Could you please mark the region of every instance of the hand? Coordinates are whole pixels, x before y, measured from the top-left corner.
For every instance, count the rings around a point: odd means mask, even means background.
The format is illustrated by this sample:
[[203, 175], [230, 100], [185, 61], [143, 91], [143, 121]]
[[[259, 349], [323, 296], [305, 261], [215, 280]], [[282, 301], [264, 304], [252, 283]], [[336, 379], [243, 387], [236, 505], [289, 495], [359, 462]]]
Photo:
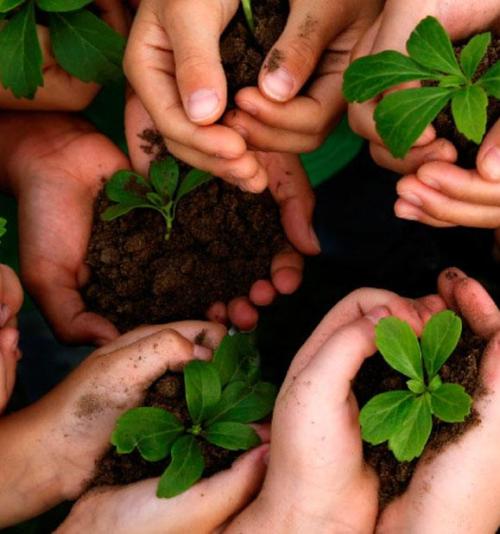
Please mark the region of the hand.
[[[37, 25], [37, 33], [42, 53], [43, 87], [39, 87], [33, 100], [23, 99], [17, 99], [10, 90], [5, 89], [0, 85], [0, 108], [16, 110], [41, 110], [52, 111], [56, 110], [77, 111], [81, 110], [88, 106], [100, 90], [100, 86], [94, 83], [86, 83], [70, 75], [59, 66], [52, 52], [49, 31], [45, 26]], [[126, 35], [128, 28], [127, 20], [122, 3], [117, 0], [95, 0], [96, 5], [100, 12], [102, 19], [122, 35]]]
[[433, 313], [444, 308], [444, 302], [438, 297], [429, 297], [413, 302], [386, 291], [363, 289], [354, 292], [333, 308], [300, 350], [293, 361], [278, 397], [273, 416], [270, 461], [263, 488], [255, 501], [237, 517], [228, 529], [228, 533], [253, 532], [291, 533], [296, 532], [373, 532], [378, 508], [378, 483], [374, 470], [364, 465], [357, 404], [351, 388], [351, 383], [365, 359], [376, 352], [374, 326], [383, 316], [394, 315], [408, 321], [419, 333], [424, 323]]
[[[288, 239], [293, 247], [275, 256], [271, 268], [271, 280], [257, 280], [250, 290], [249, 298], [237, 298], [227, 304], [218, 302], [209, 309], [207, 316], [212, 320], [224, 323], [228, 321], [243, 330], [251, 330], [259, 320], [256, 306], [265, 306], [271, 304], [277, 294], [291, 294], [298, 288], [302, 280], [303, 260], [300, 254], [314, 255], [320, 253], [320, 245], [313, 228], [312, 223], [314, 204], [314, 195], [308, 179], [298, 157], [290, 154], [270, 153], [256, 153], [260, 163], [270, 176], [269, 189], [280, 209], [282, 223]], [[126, 111], [126, 127], [129, 140], [130, 155], [135, 170], [147, 176], [153, 155], [145, 153], [136, 141], [130, 142], [131, 137], [138, 131], [154, 129], [153, 122], [136, 95], [130, 94], [128, 100]]]
[[21, 307], [23, 298], [23, 292], [19, 280], [14, 272], [10, 267], [0, 264], [0, 414], [3, 412], [11, 396], [15, 384], [17, 362], [21, 356], [18, 346], [19, 334], [17, 328], [17, 320], [16, 316]]
[[89, 276], [84, 263], [91, 229], [93, 203], [102, 185], [103, 178], [110, 176], [117, 170], [130, 167], [127, 158], [105, 137], [79, 118], [61, 114], [42, 114], [26, 116], [12, 114], [3, 118], [2, 127], [17, 132], [21, 139], [12, 151], [7, 169], [11, 188], [17, 197], [19, 206], [20, 253], [22, 276], [28, 290], [37, 301], [58, 337], [65, 342], [74, 343], [94, 342], [102, 345], [118, 336], [118, 332], [113, 325], [99, 315], [87, 312], [79, 291]]
[[[460, 40], [481, 31], [499, 29], [500, 8], [496, 0], [465, 1], [459, 0], [426, 0], [417, 4], [411, 3], [404, 0], [387, 0], [384, 8], [377, 21], [365, 35], [356, 48], [353, 58], [377, 53], [390, 49], [406, 53], [406, 42], [411, 33], [421, 20], [430, 15], [437, 17], [451, 36], [452, 40]], [[421, 137], [403, 160], [394, 158], [387, 149], [376, 131], [373, 115], [377, 102], [373, 100], [363, 104], [353, 104], [349, 106], [349, 118], [351, 126], [355, 132], [369, 140], [372, 156], [379, 165], [403, 174], [415, 173], [424, 163], [432, 161], [454, 163], [457, 158], [456, 148], [446, 139], [436, 139], [436, 133], [433, 127], [428, 127]]]
[[[0, 526], [12, 524], [43, 511], [63, 500], [74, 500], [82, 493], [93, 476], [96, 462], [106, 451], [117, 417], [125, 411], [140, 404], [148, 387], [168, 370], [179, 371], [192, 358], [209, 359], [213, 348], [219, 344], [226, 330], [221, 325], [192, 321], [138, 328], [93, 353], [65, 380], [41, 400], [21, 411], [0, 419], [0, 448], [3, 458], [9, 458], [0, 475]], [[192, 345], [201, 331], [205, 332], [204, 347]]]
[[475, 532], [479, 533], [495, 532], [500, 524], [500, 481], [498, 474], [500, 467], [500, 456], [497, 445], [500, 439], [500, 312], [481, 285], [457, 269], [449, 269], [439, 277], [439, 290], [447, 304], [461, 314], [475, 333], [490, 340], [481, 364], [481, 380], [485, 391], [475, 398], [474, 407], [480, 418], [480, 424], [471, 428], [457, 441], [449, 445], [438, 454], [424, 456], [419, 463], [407, 491], [403, 495], [388, 506], [381, 516], [377, 531], [382, 534], [402, 533], [415, 534], [423, 532], [427, 534], [450, 532], [455, 534]]
[[[292, 0], [290, 4], [290, 14], [285, 30], [264, 62], [259, 79], [259, 88], [250, 87], [240, 90], [234, 99], [239, 108], [226, 114], [223, 123], [234, 128], [243, 136], [248, 145], [258, 150], [298, 153], [311, 151], [319, 147], [340, 118], [346, 107], [342, 91], [343, 72], [348, 67], [351, 50], [363, 34], [373, 23], [384, 3], [379, 0], [344, 0], [332, 2], [323, 2], [307, 0]], [[275, 61], [270, 62], [270, 57], [280, 56], [278, 68]], [[308, 81], [307, 90], [301, 92]], [[269, 69], [271, 63], [274, 69]]]

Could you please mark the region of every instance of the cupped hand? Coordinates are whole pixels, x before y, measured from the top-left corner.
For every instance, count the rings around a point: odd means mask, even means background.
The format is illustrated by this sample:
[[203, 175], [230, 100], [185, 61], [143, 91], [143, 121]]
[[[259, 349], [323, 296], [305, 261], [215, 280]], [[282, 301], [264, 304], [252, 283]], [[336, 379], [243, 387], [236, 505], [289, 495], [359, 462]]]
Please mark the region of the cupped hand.
[[498, 449], [500, 431], [500, 312], [491, 298], [480, 284], [457, 269], [448, 269], [439, 278], [439, 290], [447, 305], [461, 314], [475, 333], [489, 340], [481, 365], [482, 390], [474, 400], [474, 409], [479, 413], [480, 423], [467, 430], [465, 434], [437, 454], [432, 452], [422, 456], [406, 492], [386, 508], [380, 519], [377, 532], [388, 534], [403, 532], [413, 534], [424, 532], [428, 534], [447, 533], [495, 532], [500, 525], [500, 481], [498, 474], [500, 467], [500, 455]]
[[[140, 404], [148, 387], [167, 371], [180, 371], [192, 358], [208, 359], [226, 332], [221, 325], [195, 321], [137, 328], [90, 355], [74, 372], [42, 399], [25, 409], [6, 417], [0, 421], [0, 449], [4, 458], [8, 458], [13, 470], [6, 468], [2, 471], [3, 480], [0, 492], [0, 526], [11, 524], [50, 507], [62, 500], [74, 500], [85, 490], [94, 473], [96, 463], [106, 451], [117, 417], [125, 411]], [[202, 332], [204, 346], [193, 345]]]
[[129, 162], [120, 150], [83, 120], [73, 116], [60, 114], [39, 114], [22, 117], [13, 114], [10, 119], [14, 128], [25, 128], [25, 134], [12, 154], [7, 172], [11, 187], [17, 197], [19, 206], [20, 254], [22, 277], [27, 289], [37, 302], [58, 337], [65, 342], [102, 344], [116, 338], [118, 333], [114, 326], [102, 317], [87, 311], [80, 292], [88, 277], [85, 259], [92, 223], [93, 203], [105, 179], [121, 168], [129, 168]]
[[244, 88], [237, 93], [235, 100], [238, 108], [228, 113], [223, 120], [226, 125], [236, 128], [250, 146], [258, 150], [297, 153], [312, 151], [320, 146], [332, 128], [340, 119], [346, 107], [342, 91], [343, 74], [348, 65], [351, 51], [357, 42], [374, 21], [381, 10], [383, 2], [376, 0], [344, 0], [332, 2], [325, 2], [306, 0], [291, 0], [290, 13], [285, 29], [265, 60], [259, 76], [259, 87]]
[[388, 291], [361, 289], [346, 297], [324, 319], [295, 357], [280, 391], [273, 416], [269, 465], [263, 488], [254, 502], [237, 517], [227, 530], [232, 533], [247, 532], [350, 532], [363, 533], [373, 532], [378, 509], [378, 483], [376, 475], [363, 461], [362, 444], [358, 420], [359, 410], [352, 389], [352, 382], [365, 359], [375, 353], [375, 325], [383, 316], [394, 315], [408, 321], [419, 333], [428, 317], [445, 307], [442, 299], [433, 296], [417, 301], [402, 298]]
[[[6, 90], [0, 85], [0, 108], [16, 110], [75, 111], [81, 110], [88, 106], [100, 90], [100, 86], [94, 83], [86, 83], [69, 74], [60, 67], [52, 52], [49, 30], [46, 26], [37, 25], [37, 32], [42, 54], [43, 86], [38, 88], [34, 99], [17, 99], [10, 90]], [[120, 34], [126, 35], [128, 28], [127, 18], [122, 3], [118, 0], [94, 0], [102, 19]]]

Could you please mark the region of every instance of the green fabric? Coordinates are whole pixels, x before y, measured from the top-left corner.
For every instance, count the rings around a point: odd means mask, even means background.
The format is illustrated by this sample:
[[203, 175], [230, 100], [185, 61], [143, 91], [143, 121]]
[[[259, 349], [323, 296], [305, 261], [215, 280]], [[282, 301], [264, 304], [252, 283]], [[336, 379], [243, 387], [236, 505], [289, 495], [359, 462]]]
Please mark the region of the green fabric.
[[301, 155], [302, 162], [308, 174], [313, 187], [316, 187], [336, 174], [351, 162], [358, 154], [363, 146], [364, 140], [355, 134], [349, 127], [346, 114], [339, 124], [320, 147], [315, 151], [311, 153]]

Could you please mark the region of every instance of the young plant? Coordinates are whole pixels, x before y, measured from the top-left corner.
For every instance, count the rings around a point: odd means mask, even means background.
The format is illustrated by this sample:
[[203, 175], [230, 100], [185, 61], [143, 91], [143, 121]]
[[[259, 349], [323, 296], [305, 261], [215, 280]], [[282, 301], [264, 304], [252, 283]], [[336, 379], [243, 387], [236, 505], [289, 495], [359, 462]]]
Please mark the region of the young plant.
[[6, 234], [7, 230], [6, 225], [7, 225], [7, 221], [5, 218], [1, 217], [0, 218], [0, 238], [1, 238]]
[[148, 181], [140, 175], [131, 171], [123, 170], [116, 172], [106, 184], [105, 191], [108, 199], [116, 203], [105, 210], [101, 216], [103, 221], [110, 221], [124, 215], [134, 209], [141, 208], [153, 209], [161, 213], [165, 220], [166, 226], [165, 239], [169, 241], [178, 203], [181, 199], [196, 188], [212, 179], [211, 174], [195, 169], [190, 170], [181, 182], [179, 178], [180, 174], [178, 163], [170, 156], [164, 160], [152, 163], [150, 169], [150, 177]]
[[471, 411], [472, 399], [459, 384], [442, 383], [439, 372], [456, 347], [462, 331], [462, 321], [452, 312], [447, 310], [433, 316], [426, 325], [421, 338], [420, 343], [410, 326], [405, 322], [393, 317], [386, 318], [380, 321], [376, 328], [376, 345], [385, 360], [392, 368], [408, 377], [407, 390], [390, 391], [375, 396], [361, 409], [360, 418], [363, 439], [374, 446], [387, 441], [389, 448], [400, 462], [409, 461], [421, 455], [431, 433], [433, 416], [447, 423], [463, 422]]
[[191, 361], [184, 369], [185, 395], [191, 422], [185, 425], [173, 414], [161, 408], [142, 407], [129, 410], [118, 419], [111, 441], [119, 454], [129, 454], [136, 448], [145, 460], [155, 462], [171, 457], [170, 463], [160, 479], [157, 491], [157, 497], [168, 498], [173, 497], [187, 490], [201, 478], [205, 465], [199, 442], [205, 440], [219, 447], [232, 451], [245, 451], [260, 444], [260, 439], [249, 423], [264, 419], [272, 410], [277, 391], [274, 385], [259, 381], [259, 355], [249, 335], [237, 334], [225, 337], [216, 351], [211, 362]]
[[35, 0], [0, 0], [0, 83], [18, 98], [33, 99], [39, 86], [43, 86], [42, 53], [37, 33], [36, 25], [39, 18], [48, 23], [52, 46], [52, 51], [59, 65], [70, 74], [86, 82], [106, 83], [122, 76], [122, 60], [126, 40], [85, 7], [94, 0]]
[[491, 42], [491, 33], [484, 33], [473, 37], [462, 50], [458, 62], [449, 36], [436, 18], [429, 16], [418, 24], [406, 44], [409, 57], [395, 51], [390, 50], [355, 60], [345, 73], [343, 91], [348, 102], [365, 102], [396, 85], [413, 81], [424, 81], [434, 82], [435, 86], [406, 89], [394, 92], [384, 97], [377, 106], [374, 114], [377, 131], [394, 157], [403, 159], [426, 128], [451, 101], [451, 110], [456, 128], [468, 139], [480, 145], [486, 130], [488, 97], [500, 98], [500, 62], [496, 62], [478, 80], [476, 72]]
[[252, 7], [252, 3], [251, 0], [241, 0], [241, 2], [243, 10], [248, 26], [252, 33], [253, 34], [255, 34], [255, 24]]

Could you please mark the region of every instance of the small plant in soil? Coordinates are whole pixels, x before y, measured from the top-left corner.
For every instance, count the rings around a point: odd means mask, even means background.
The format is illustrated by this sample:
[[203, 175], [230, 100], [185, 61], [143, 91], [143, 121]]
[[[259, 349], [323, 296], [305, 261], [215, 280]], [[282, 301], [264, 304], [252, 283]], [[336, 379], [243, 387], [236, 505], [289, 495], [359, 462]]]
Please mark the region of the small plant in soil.
[[252, 3], [251, 0], [241, 0], [241, 2], [244, 13], [248, 26], [250, 30], [254, 35], [255, 32], [255, 24], [252, 7]]
[[416, 81], [424, 81], [430, 86], [400, 90], [384, 96], [377, 106], [374, 115], [378, 132], [394, 157], [403, 158], [427, 127], [450, 102], [452, 115], [456, 128], [467, 139], [477, 144], [481, 143], [486, 131], [489, 98], [500, 99], [500, 61], [496, 61], [486, 72], [478, 75], [478, 69], [484, 58], [492, 39], [491, 33], [485, 33], [474, 36], [462, 49], [458, 60], [449, 36], [436, 18], [428, 17], [418, 24], [406, 44], [409, 56], [390, 50], [356, 60], [347, 70], [344, 77], [344, 95], [349, 102], [364, 102], [399, 84]]
[[200, 447], [200, 440], [204, 440], [218, 447], [231, 451], [245, 451], [260, 444], [260, 438], [249, 424], [264, 418], [272, 411], [277, 390], [274, 385], [260, 381], [260, 357], [249, 335], [237, 334], [233, 336], [226, 336], [216, 351], [211, 362], [191, 361], [184, 369], [185, 397], [190, 418], [189, 424], [184, 424], [173, 414], [161, 408], [151, 407], [141, 407], [129, 410], [118, 419], [111, 440], [118, 454], [130, 454], [136, 447], [143, 459], [149, 462], [158, 462], [170, 456], [170, 463], [160, 479], [157, 491], [157, 497], [168, 498], [173, 497], [187, 490], [201, 478], [205, 468], [204, 456]]
[[420, 342], [411, 328], [407, 323], [392, 316], [380, 321], [376, 328], [376, 344], [385, 361], [394, 369], [409, 379], [406, 383], [408, 389], [390, 391], [377, 395], [367, 402], [360, 412], [360, 420], [363, 439], [374, 446], [388, 441], [389, 448], [400, 462], [413, 460], [421, 455], [431, 434], [433, 422], [433, 416], [447, 423], [462, 423], [471, 412], [472, 399], [461, 385], [443, 382], [438, 373], [456, 348], [462, 332], [462, 321], [452, 312], [447, 310], [433, 316], [424, 329]]
[[122, 63], [125, 40], [92, 12], [88, 7], [92, 0], [26, 0], [0, 0], [0, 49], [1, 53], [0, 72], [0, 83], [18, 98], [34, 98], [38, 87], [43, 86], [42, 53], [36, 29], [37, 22], [49, 27], [53, 53], [59, 65], [67, 72], [85, 82], [93, 82], [104, 84], [122, 76]]
[[165, 240], [170, 239], [177, 206], [180, 200], [196, 188], [212, 179], [211, 174], [195, 169], [190, 170], [180, 182], [180, 175], [179, 166], [175, 160], [169, 156], [165, 160], [153, 162], [150, 168], [150, 176], [148, 181], [137, 173], [126, 170], [117, 171], [106, 184], [105, 192], [109, 200], [116, 203], [105, 210], [101, 216], [103, 221], [110, 221], [126, 214], [134, 209], [143, 208], [156, 210], [163, 216], [166, 225]]

